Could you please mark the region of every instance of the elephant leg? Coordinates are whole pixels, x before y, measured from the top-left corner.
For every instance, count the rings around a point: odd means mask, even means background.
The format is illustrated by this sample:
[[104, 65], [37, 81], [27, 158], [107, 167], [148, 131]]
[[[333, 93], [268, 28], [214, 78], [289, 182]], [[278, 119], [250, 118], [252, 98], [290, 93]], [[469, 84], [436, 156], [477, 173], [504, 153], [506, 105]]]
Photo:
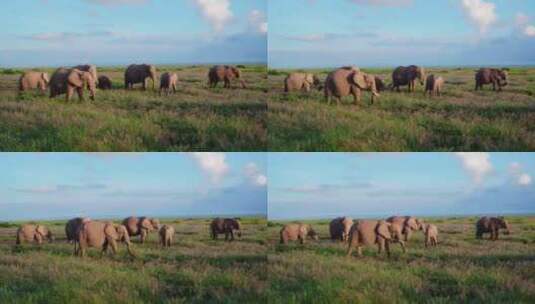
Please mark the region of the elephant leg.
[[172, 88], [173, 90], [173, 94], [176, 94], [177, 88], [176, 84], [173, 84]]
[[83, 87], [79, 87], [78, 89], [77, 87], [77, 93], [80, 101], [83, 101], [84, 100], [83, 93], [84, 90]]
[[109, 242], [112, 250], [112, 254], [115, 255], [117, 252], [117, 243], [115, 239], [110, 239], [110, 241]]
[[226, 230], [225, 235], [225, 241], [228, 241], [229, 235], [229, 234]]
[[305, 91], [307, 93], [311, 92], [310, 91], [310, 84], [306, 83], [303, 85], [304, 92]]
[[41, 245], [43, 240], [42, 236], [40, 234], [36, 234], [35, 236], [35, 240], [39, 246], [40, 245]]
[[385, 240], [385, 250], [387, 254], [387, 257], [390, 257], [391, 256], [390, 247], [390, 242], [389, 240]]
[[107, 253], [109, 241], [107, 240], [106, 240], [103, 245], [102, 248], [100, 256], [102, 257], [105, 253]]
[[234, 241], [234, 235], [232, 229], [230, 232], [230, 241]]
[[402, 247], [402, 252], [405, 253], [406, 253], [406, 246], [404, 241], [400, 240], [397, 242], [399, 242], [401, 247]]
[[428, 237], [426, 237], [424, 245], [425, 245], [425, 248], [427, 248], [429, 244], [430, 240], [430, 238]]
[[381, 237], [380, 236], [377, 240], [378, 248], [378, 254], [380, 255], [382, 252], [385, 246], [385, 239]]
[[362, 257], [363, 253], [362, 255], [362, 247], [363, 246], [359, 245], [357, 247], [357, 255], [360, 257]]
[[147, 231], [144, 229], [142, 229], [140, 235], [140, 242], [143, 244], [144, 243], [147, 236]]
[[72, 96], [74, 92], [74, 88], [69, 85], [67, 86], [66, 99], [67, 102], [70, 101], [71, 97]]

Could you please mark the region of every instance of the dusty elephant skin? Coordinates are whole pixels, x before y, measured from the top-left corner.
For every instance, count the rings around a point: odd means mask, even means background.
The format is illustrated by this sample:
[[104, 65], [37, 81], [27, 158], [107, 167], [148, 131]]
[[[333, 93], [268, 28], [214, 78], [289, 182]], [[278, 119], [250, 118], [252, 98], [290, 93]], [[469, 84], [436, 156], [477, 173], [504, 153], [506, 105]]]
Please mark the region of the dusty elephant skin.
[[499, 230], [504, 229], [506, 234], [510, 234], [510, 224], [506, 221], [504, 217], [486, 217], [486, 216], [479, 219], [476, 224], [476, 239], [482, 239], [484, 233], [490, 233], [490, 240], [498, 240], [499, 236]]
[[25, 224], [20, 227], [17, 231], [16, 240], [16, 244], [19, 245], [25, 242], [35, 242], [40, 246], [46, 238], [50, 242], [54, 241], [54, 237], [51, 231], [47, 227], [43, 225], [39, 225]]
[[147, 238], [148, 238], [149, 232], [156, 231], [160, 230], [160, 224], [159, 220], [154, 218], [140, 217], [132, 217], [134, 216], [123, 219], [122, 223], [126, 228], [128, 232], [129, 236], [135, 236], [140, 235], [140, 243], [144, 243]]
[[88, 222], [92, 220], [91, 219], [86, 217], [82, 218], [83, 217], [78, 217], [71, 219], [66, 223], [65, 227], [65, 231], [68, 243], [73, 243], [74, 247], [75, 254], [78, 250], [79, 241], [78, 238], [80, 230], [81, 229], [83, 224]]
[[19, 78], [19, 91], [22, 92], [34, 89], [39, 89], [45, 95], [47, 88], [50, 81], [48, 73], [45, 72], [27, 71]]
[[425, 247], [432, 246], [437, 246], [438, 242], [438, 229], [436, 225], [432, 224], [425, 224], [423, 225], [423, 229], [425, 236]]
[[293, 224], [288, 224], [284, 226], [280, 231], [280, 244], [288, 244], [289, 241], [299, 241], [300, 244], [304, 244], [307, 238], [310, 238], [314, 240], [319, 240], [319, 236], [312, 227], [312, 225], [299, 223]]
[[475, 90], [483, 90], [483, 85], [492, 84], [493, 89], [495, 92], [497, 87], [500, 92], [502, 88], [508, 84], [508, 74], [506, 69], [502, 69], [482, 68], [476, 72], [475, 79], [476, 84], [475, 86]]
[[327, 77], [325, 81], [324, 93], [327, 103], [330, 104], [332, 97], [336, 98], [338, 104], [340, 104], [342, 98], [351, 94], [354, 98], [354, 104], [359, 104], [361, 97], [361, 90], [367, 90], [371, 91], [371, 103], [373, 104], [376, 97], [379, 97], [375, 82], [375, 76], [361, 72], [359, 68], [355, 67], [342, 67], [330, 73]]
[[50, 98], [56, 97], [57, 95], [66, 94], [66, 100], [69, 101], [74, 93], [76, 91], [81, 101], [84, 99], [83, 94], [84, 88], [88, 88], [90, 93], [90, 97], [93, 101], [95, 99], [96, 85], [96, 81], [90, 72], [81, 71], [77, 69], [71, 69], [59, 68], [54, 73], [50, 81]]
[[127, 229], [124, 225], [115, 225], [110, 222], [90, 221], [83, 224], [78, 233], [78, 238], [79, 248], [75, 249], [74, 254], [84, 257], [88, 248], [93, 247], [101, 250], [101, 255], [107, 252], [109, 246], [111, 249], [113, 254], [117, 254], [117, 242], [123, 242], [126, 244], [128, 252], [131, 256], [135, 256], [132, 250], [130, 240]]
[[80, 65], [72, 67], [74, 69], [81, 70], [79, 71], [89, 72], [95, 81], [99, 79], [96, 65], [87, 64], [85, 65]]
[[356, 246], [358, 256], [362, 256], [362, 247], [377, 245], [379, 254], [381, 254], [383, 250], [386, 250], [387, 255], [390, 256], [390, 243], [393, 241], [392, 224], [382, 220], [378, 221], [374, 220], [358, 220], [352, 227], [350, 232], [348, 249], [346, 254], [348, 257], [352, 255], [352, 251]]
[[430, 94], [429, 95], [430, 97], [435, 96], [441, 96], [442, 88], [444, 84], [444, 80], [442, 77], [438, 76], [438, 77], [432, 74], [427, 77], [425, 90], [424, 95]]
[[321, 90], [321, 82], [317, 76], [311, 73], [291, 73], [285, 78], [284, 83], [284, 92], [296, 91], [300, 91], [302, 90], [308, 93], [312, 87], [316, 87], [319, 90]]
[[412, 65], [410, 66], [400, 66], [395, 69], [392, 74], [392, 90], [396, 89], [400, 93], [400, 86], [408, 86], [408, 92], [415, 92], [415, 86], [417, 78], [422, 86], [423, 86], [426, 78], [425, 71], [423, 67]]
[[337, 240], [345, 242], [347, 242], [349, 238], [349, 234], [352, 226], [353, 226], [353, 222], [352, 218], [346, 217], [340, 217], [333, 219], [330, 223], [329, 228], [330, 236], [332, 240]]
[[106, 76], [102, 75], [103, 76], [99, 76], [98, 81], [98, 88], [102, 90], [111, 90], [112, 88], [112, 82], [110, 78]]
[[125, 89], [132, 89], [134, 84], [142, 83], [142, 89], [146, 91], [146, 79], [149, 78], [152, 80], [152, 90], [156, 89], [155, 88], [155, 83], [157, 76], [157, 71], [155, 65], [143, 64], [133, 64], [128, 66], [125, 72], [124, 77], [125, 85]]
[[238, 79], [242, 87], [242, 88], [246, 88], [245, 82], [242, 78], [242, 73], [240, 69], [236, 67], [232, 66], [224, 65], [217, 65], [212, 67], [211, 67], [208, 73], [208, 86], [211, 88], [215, 88], [219, 82], [224, 82], [224, 88], [231, 88], [231, 83], [233, 79]]
[[175, 73], [166, 72], [161, 75], [160, 80], [160, 84], [159, 93], [161, 96], [164, 91], [166, 95], [169, 96], [171, 92], [176, 93], [178, 77], [176, 73]]
[[164, 225], [160, 228], [159, 233], [160, 239], [160, 243], [162, 247], [171, 247], [174, 237], [175, 233], [175, 229], [173, 226], [169, 225]]
[[218, 218], [214, 218], [210, 225], [210, 234], [213, 240], [217, 239], [219, 234], [225, 234], [225, 241], [234, 241], [234, 231], [236, 231], [238, 237], [241, 237], [241, 225], [239, 219], [225, 218], [226, 219]]
[[423, 221], [411, 216], [393, 216], [386, 219], [387, 222], [394, 224], [402, 228], [403, 239], [405, 242], [409, 240], [411, 235], [413, 231], [422, 230], [423, 222]]

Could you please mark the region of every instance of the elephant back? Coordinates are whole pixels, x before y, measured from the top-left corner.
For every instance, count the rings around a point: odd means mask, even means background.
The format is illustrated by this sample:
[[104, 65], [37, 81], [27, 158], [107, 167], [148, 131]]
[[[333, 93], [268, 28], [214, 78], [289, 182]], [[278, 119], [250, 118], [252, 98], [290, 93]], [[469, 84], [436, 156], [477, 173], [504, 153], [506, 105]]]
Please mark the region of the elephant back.
[[128, 217], [123, 220], [122, 225], [124, 225], [125, 226], [127, 230], [129, 235], [132, 236], [138, 235], [140, 234], [139, 223], [139, 219], [136, 217]]
[[214, 232], [219, 233], [223, 233], [224, 231], [224, 220], [220, 218], [216, 218], [212, 220], [211, 225], [211, 230]]

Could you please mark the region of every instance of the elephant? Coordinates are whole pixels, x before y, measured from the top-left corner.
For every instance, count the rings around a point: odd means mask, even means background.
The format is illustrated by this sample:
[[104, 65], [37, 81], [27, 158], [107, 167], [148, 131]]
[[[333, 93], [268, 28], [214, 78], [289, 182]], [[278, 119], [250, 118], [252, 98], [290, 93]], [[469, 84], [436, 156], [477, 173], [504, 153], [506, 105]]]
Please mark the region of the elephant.
[[476, 224], [476, 238], [482, 239], [484, 233], [490, 233], [490, 240], [498, 240], [499, 234], [499, 229], [505, 229], [505, 234], [510, 234], [510, 224], [506, 221], [504, 217], [486, 217], [486, 216], [479, 219]]
[[300, 244], [304, 244], [307, 237], [317, 241], [319, 238], [318, 234], [315, 231], [310, 224], [294, 223], [296, 224], [290, 224], [284, 225], [280, 232], [280, 244], [288, 244], [288, 241], [295, 241], [299, 240]]
[[475, 80], [476, 81], [475, 90], [482, 90], [484, 85], [488, 84], [492, 84], [494, 92], [495, 91], [498, 86], [498, 91], [502, 91], [502, 87], [508, 85], [508, 73], [506, 69], [481, 68], [480, 70], [476, 71]]
[[19, 83], [19, 92], [27, 91], [31, 89], [39, 89], [44, 95], [46, 91], [50, 80], [48, 73], [45, 72], [27, 71], [20, 76]]
[[90, 99], [95, 100], [96, 85], [96, 81], [93, 77], [90, 72], [81, 71], [77, 69], [71, 69], [59, 68], [54, 73], [50, 81], [50, 98], [53, 98], [59, 95], [66, 93], [66, 100], [69, 101], [76, 90], [80, 100], [84, 100], [83, 95], [84, 87], [88, 87], [90, 94]]
[[80, 65], [73, 67], [73, 69], [77, 69], [81, 71], [89, 72], [95, 80], [99, 79], [96, 65], [93, 65], [87, 64], [85, 65]]
[[178, 77], [176, 73], [172, 73], [166, 72], [161, 75], [160, 80], [160, 85], [159, 94], [162, 95], [162, 91], [165, 91], [166, 95], [169, 95], [171, 91], [172, 88], [174, 94], [175, 92], [176, 94], [176, 89], [177, 85]]
[[99, 76], [98, 81], [98, 88], [102, 90], [111, 90], [112, 88], [112, 82], [110, 78], [106, 76]]
[[427, 77], [426, 82], [424, 94], [425, 95], [429, 94], [429, 96], [441, 96], [442, 88], [444, 84], [445, 81], [444, 81], [443, 77], [440, 76], [436, 77], [436, 76], [432, 74]]
[[432, 246], [436, 246], [438, 243], [438, 229], [436, 225], [432, 224], [423, 224], [423, 229], [425, 236], [425, 247]]
[[385, 82], [384, 81], [381, 77], [377, 76], [374, 77], [376, 86], [377, 92], [381, 92], [385, 90], [386, 88]]
[[330, 104], [331, 98], [333, 96], [337, 99], [337, 103], [340, 104], [341, 98], [350, 94], [354, 96], [354, 101], [356, 105], [360, 102], [361, 90], [371, 90], [372, 93], [371, 98], [371, 103], [373, 104], [376, 97], [380, 96], [377, 90], [375, 82], [375, 76], [361, 72], [359, 68], [355, 67], [342, 67], [330, 73], [325, 80], [324, 92], [326, 101]]
[[159, 233], [160, 239], [160, 243], [162, 247], [171, 247], [173, 240], [175, 232], [175, 228], [173, 226], [169, 225], [164, 225], [160, 228]]
[[330, 222], [330, 224], [329, 228], [331, 239], [333, 240], [337, 240], [345, 242], [347, 242], [349, 237], [349, 233], [351, 228], [353, 224], [353, 222], [352, 218], [346, 217], [338, 217], [334, 219]]
[[128, 217], [123, 220], [122, 223], [126, 228], [128, 232], [129, 236], [135, 236], [140, 235], [140, 242], [143, 243], [148, 237], [149, 232], [154, 231], [158, 231], [160, 228], [160, 224], [159, 220], [154, 218], [140, 217]]
[[37, 225], [29, 224], [23, 224], [17, 231], [16, 244], [19, 245], [25, 242], [30, 242], [35, 241], [38, 245], [42, 244], [44, 239], [46, 239], [50, 242], [54, 242], [54, 238], [53, 234], [46, 226], [38, 224]]
[[358, 220], [352, 227], [350, 231], [348, 248], [347, 252], [347, 256], [350, 257], [355, 246], [356, 247], [358, 256], [362, 256], [362, 247], [377, 244], [379, 254], [381, 254], [383, 250], [386, 250], [388, 256], [390, 256], [390, 244], [393, 240], [393, 235], [394, 233], [392, 224], [383, 220]]
[[236, 67], [232, 66], [224, 65], [217, 65], [210, 68], [208, 75], [208, 84], [210, 88], [215, 88], [220, 81], [224, 81], [224, 88], [231, 88], [231, 82], [234, 78], [239, 79], [242, 88], [246, 88], [245, 82], [242, 78], [242, 73], [240, 69]]
[[408, 241], [412, 233], [412, 231], [422, 230], [423, 222], [423, 221], [411, 216], [393, 216], [386, 219], [387, 222], [398, 225], [402, 229], [401, 231], [404, 237], [404, 242]]
[[68, 243], [69, 242], [75, 242], [78, 234], [78, 232], [82, 225], [83, 224], [90, 221], [92, 219], [85, 217], [77, 217], [72, 219], [71, 219], [66, 223], [65, 227], [65, 231]]
[[308, 93], [312, 87], [316, 87], [319, 90], [321, 90], [321, 82], [317, 76], [311, 73], [291, 73], [284, 79], [284, 91], [286, 92], [303, 90]]
[[413, 65], [412, 65], [410, 66], [400, 66], [395, 69], [392, 74], [392, 90], [396, 89], [400, 93], [400, 86], [408, 85], [408, 92], [415, 92], [415, 87], [416, 79], [418, 79], [422, 87], [426, 78], [425, 73], [425, 68]]
[[128, 252], [131, 256], [135, 256], [132, 247], [127, 229], [124, 225], [115, 225], [111, 222], [90, 221], [83, 224], [79, 230], [78, 237], [79, 248], [74, 250], [74, 254], [84, 257], [86, 253], [86, 251], [89, 247], [102, 248], [101, 255], [106, 252], [109, 246], [110, 246], [114, 255], [117, 251], [117, 242], [123, 242], [126, 244]]
[[125, 89], [132, 89], [134, 84], [141, 83], [143, 90], [146, 90], [146, 78], [150, 78], [152, 81], [152, 90], [156, 89], [155, 88], [155, 83], [157, 75], [157, 70], [154, 65], [142, 64], [132, 64], [127, 67], [124, 78], [125, 84]]
[[234, 241], [234, 231], [237, 230], [237, 236], [241, 238], [241, 225], [239, 219], [235, 218], [234, 219], [230, 218], [215, 218], [211, 223], [210, 227], [210, 231], [212, 239], [216, 240], [219, 234], [225, 234], [225, 241]]

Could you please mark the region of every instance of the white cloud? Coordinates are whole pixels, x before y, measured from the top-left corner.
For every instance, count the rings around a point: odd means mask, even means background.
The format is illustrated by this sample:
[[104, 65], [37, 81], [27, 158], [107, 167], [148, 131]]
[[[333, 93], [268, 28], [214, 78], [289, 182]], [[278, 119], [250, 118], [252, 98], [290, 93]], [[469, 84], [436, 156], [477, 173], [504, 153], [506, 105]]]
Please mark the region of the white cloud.
[[412, 4], [413, 0], [349, 0], [352, 2], [358, 4], [368, 5], [377, 6], [403, 6], [407, 5]]
[[535, 26], [531, 25], [525, 27], [523, 32], [526, 36], [531, 37], [535, 37]]
[[530, 24], [530, 19], [526, 14], [522, 13], [517, 13], [516, 17], [515, 18], [515, 23], [518, 29], [520, 30], [521, 34], [530, 37], [535, 37], [535, 26]]
[[509, 173], [512, 177], [513, 181], [513, 183], [519, 186], [527, 186], [531, 184], [532, 180], [531, 176], [523, 171], [523, 168], [521, 164], [517, 162], [514, 162], [509, 165]]
[[256, 186], [266, 186], [267, 184], [267, 177], [263, 174], [260, 171], [258, 167], [255, 163], [249, 162], [244, 168], [244, 174], [251, 184], [255, 185]]
[[493, 169], [493, 167], [490, 161], [490, 156], [488, 153], [470, 152], [457, 152], [455, 154], [461, 162], [464, 169], [471, 177], [475, 184], [481, 184], [485, 177], [491, 173]]
[[258, 32], [264, 34], [266, 34], [268, 30], [268, 25], [265, 14], [264, 14], [258, 10], [252, 10], [249, 15], [248, 20], [249, 18], [249, 28], [254, 32]]
[[518, 178], [517, 183], [522, 186], [526, 186], [531, 184], [532, 181], [531, 176], [525, 173], [522, 173]]
[[219, 183], [224, 176], [228, 173], [229, 167], [225, 160], [226, 156], [224, 153], [218, 152], [195, 152], [191, 154], [201, 168], [210, 178], [213, 183]]
[[224, 28], [227, 23], [232, 20], [233, 14], [230, 8], [230, 0], [195, 0], [195, 3], [200, 10], [203, 17], [210, 23], [213, 28], [215, 32], [221, 32]]
[[482, 34], [486, 33], [489, 27], [497, 21], [497, 16], [495, 11], [496, 7], [494, 3], [483, 1], [485, 0], [462, 0], [462, 7], [468, 19], [477, 26], [479, 30]]

